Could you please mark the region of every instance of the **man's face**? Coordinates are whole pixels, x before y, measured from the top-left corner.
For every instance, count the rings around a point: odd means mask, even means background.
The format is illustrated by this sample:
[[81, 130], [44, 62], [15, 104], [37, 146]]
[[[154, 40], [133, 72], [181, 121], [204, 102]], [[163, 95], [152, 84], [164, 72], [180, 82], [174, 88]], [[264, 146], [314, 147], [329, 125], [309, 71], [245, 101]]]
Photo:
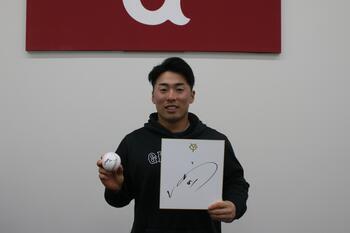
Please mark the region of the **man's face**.
[[160, 123], [161, 122], [164, 122], [168, 124], [174, 124], [183, 121], [187, 121], [187, 115], [189, 106], [194, 100], [194, 92], [186, 81], [186, 79], [181, 75], [170, 71], [166, 71], [159, 76], [154, 86], [154, 89], [152, 95], [152, 101], [156, 106]]

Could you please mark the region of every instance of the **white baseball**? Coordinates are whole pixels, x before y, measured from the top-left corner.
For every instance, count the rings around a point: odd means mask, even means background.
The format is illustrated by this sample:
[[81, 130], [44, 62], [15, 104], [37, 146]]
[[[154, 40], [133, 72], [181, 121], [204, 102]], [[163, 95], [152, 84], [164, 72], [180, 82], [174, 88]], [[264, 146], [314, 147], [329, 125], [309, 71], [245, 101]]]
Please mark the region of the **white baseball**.
[[121, 161], [120, 157], [115, 153], [113, 152], [108, 152], [102, 156], [102, 165], [104, 169], [110, 172], [115, 171], [117, 170], [120, 165]]

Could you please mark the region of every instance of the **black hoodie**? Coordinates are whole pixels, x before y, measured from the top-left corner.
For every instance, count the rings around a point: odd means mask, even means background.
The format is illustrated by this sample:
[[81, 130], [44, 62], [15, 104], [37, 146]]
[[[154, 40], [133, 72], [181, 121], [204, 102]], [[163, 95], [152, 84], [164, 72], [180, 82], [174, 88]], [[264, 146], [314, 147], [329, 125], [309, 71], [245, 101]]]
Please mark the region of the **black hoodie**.
[[189, 113], [190, 127], [183, 132], [179, 133], [172, 133], [158, 123], [158, 118], [157, 113], [153, 113], [143, 127], [127, 135], [120, 144], [116, 152], [121, 158], [122, 164], [124, 168], [124, 183], [122, 188], [118, 193], [107, 189], [105, 191], [105, 198], [108, 203], [115, 207], [122, 207], [128, 205], [133, 198], [135, 201], [134, 212], [134, 221], [131, 233], [217, 233], [221, 232], [221, 223], [211, 220], [206, 210], [167, 210], [159, 209], [160, 169], [161, 156], [160, 154], [162, 138], [200, 139], [225, 140], [224, 172], [223, 193], [223, 200], [228, 200], [234, 203], [236, 207], [236, 219], [240, 218], [246, 210], [246, 203], [248, 196], [248, 192], [249, 184], [245, 181], [242, 167], [236, 158], [231, 145], [226, 136], [207, 126], [200, 121], [196, 115]]

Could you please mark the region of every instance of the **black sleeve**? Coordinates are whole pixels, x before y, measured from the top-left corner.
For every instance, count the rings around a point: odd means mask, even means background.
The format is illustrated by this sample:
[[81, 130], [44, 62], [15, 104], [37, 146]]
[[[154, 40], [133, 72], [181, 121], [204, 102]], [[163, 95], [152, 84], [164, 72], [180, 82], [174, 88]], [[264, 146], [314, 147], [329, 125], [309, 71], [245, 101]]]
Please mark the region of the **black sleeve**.
[[124, 182], [121, 190], [117, 191], [113, 191], [106, 188], [105, 191], [104, 195], [106, 202], [112, 206], [117, 207], [123, 207], [129, 204], [130, 202], [134, 197], [134, 193], [132, 187], [133, 187], [131, 181], [130, 176], [128, 172], [128, 153], [127, 138], [125, 137], [117, 148], [116, 153], [120, 156], [122, 165], [124, 170]]
[[247, 208], [246, 204], [248, 197], [248, 193], [249, 185], [244, 178], [244, 172], [242, 167], [235, 155], [232, 147], [230, 142], [226, 138], [225, 143], [224, 169], [223, 195], [223, 200], [227, 200], [233, 202], [236, 207], [236, 215], [235, 219], [240, 218], [245, 212]]

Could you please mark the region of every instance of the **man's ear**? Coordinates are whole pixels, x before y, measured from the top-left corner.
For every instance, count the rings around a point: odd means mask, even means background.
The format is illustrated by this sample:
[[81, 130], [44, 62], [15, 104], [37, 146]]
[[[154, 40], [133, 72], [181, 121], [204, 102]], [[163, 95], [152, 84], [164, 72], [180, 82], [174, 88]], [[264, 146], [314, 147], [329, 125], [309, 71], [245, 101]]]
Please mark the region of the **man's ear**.
[[195, 92], [193, 89], [191, 92], [191, 103], [193, 103], [195, 98]]
[[155, 104], [154, 97], [154, 90], [152, 90], [151, 99], [153, 104]]

